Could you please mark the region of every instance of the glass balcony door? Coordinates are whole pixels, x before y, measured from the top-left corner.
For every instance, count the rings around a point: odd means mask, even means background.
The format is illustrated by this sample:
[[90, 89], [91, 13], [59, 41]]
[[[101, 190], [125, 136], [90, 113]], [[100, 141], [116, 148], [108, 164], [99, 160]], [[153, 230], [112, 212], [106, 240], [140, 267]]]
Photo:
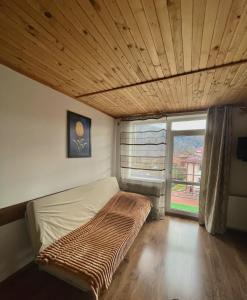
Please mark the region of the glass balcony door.
[[180, 120], [179, 122], [170, 122], [169, 153], [168, 169], [167, 190], [167, 197], [166, 210], [178, 214], [193, 216], [197, 216], [199, 208], [199, 195], [200, 191], [201, 169], [203, 153], [205, 128], [205, 120], [193, 120], [192, 125], [187, 123], [192, 121], [184, 121]]

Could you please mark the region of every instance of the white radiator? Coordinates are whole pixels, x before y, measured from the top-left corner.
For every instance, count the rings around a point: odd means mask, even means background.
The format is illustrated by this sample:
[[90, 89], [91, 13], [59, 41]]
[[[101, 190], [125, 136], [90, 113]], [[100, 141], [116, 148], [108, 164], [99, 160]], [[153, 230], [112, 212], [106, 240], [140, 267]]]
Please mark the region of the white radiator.
[[230, 196], [229, 197], [228, 210], [227, 223], [227, 227], [240, 230], [247, 231], [247, 196], [236, 196], [232, 195]]

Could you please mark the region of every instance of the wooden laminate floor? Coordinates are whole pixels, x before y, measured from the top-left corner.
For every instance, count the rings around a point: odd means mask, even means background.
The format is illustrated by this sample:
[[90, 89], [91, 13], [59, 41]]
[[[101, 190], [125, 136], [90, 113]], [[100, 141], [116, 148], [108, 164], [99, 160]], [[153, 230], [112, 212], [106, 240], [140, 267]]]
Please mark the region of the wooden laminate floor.
[[[115, 275], [108, 291], [101, 296], [100, 300], [205, 300], [247, 300], [247, 235], [231, 232], [221, 237], [214, 237], [210, 235], [195, 222], [167, 216], [164, 220], [145, 224], [125, 259], [120, 266]], [[92, 297], [45, 273], [37, 270], [35, 265], [9, 279], [0, 285], [0, 300], [18, 300], [22, 299], [29, 300], [63, 300], [67, 299], [76, 300], [92, 300]]]

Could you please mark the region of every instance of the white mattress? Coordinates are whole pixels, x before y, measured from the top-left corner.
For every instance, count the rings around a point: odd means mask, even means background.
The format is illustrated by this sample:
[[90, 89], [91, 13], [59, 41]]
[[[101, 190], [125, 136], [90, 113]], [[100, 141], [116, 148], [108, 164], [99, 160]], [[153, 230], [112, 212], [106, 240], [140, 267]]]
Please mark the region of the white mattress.
[[89, 221], [110, 199], [113, 195], [119, 191], [118, 183], [115, 177], [110, 177], [63, 192], [37, 199], [28, 203], [26, 217], [32, 243], [36, 254], [56, 240], [83, 224]]

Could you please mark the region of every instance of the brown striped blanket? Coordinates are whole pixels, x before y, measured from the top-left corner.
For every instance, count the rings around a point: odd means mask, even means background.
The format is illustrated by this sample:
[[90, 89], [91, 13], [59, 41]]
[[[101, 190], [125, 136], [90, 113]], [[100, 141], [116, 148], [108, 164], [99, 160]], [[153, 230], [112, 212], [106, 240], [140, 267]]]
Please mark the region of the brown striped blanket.
[[100, 289], [108, 288], [111, 282], [114, 273], [130, 247], [146, 219], [152, 205], [147, 197], [137, 194], [124, 192], [120, 192], [111, 198], [111, 199], [90, 221], [56, 241], [37, 255], [37, 262], [43, 264], [52, 264], [63, 268], [71, 272], [76, 273], [89, 283], [97, 300]]

